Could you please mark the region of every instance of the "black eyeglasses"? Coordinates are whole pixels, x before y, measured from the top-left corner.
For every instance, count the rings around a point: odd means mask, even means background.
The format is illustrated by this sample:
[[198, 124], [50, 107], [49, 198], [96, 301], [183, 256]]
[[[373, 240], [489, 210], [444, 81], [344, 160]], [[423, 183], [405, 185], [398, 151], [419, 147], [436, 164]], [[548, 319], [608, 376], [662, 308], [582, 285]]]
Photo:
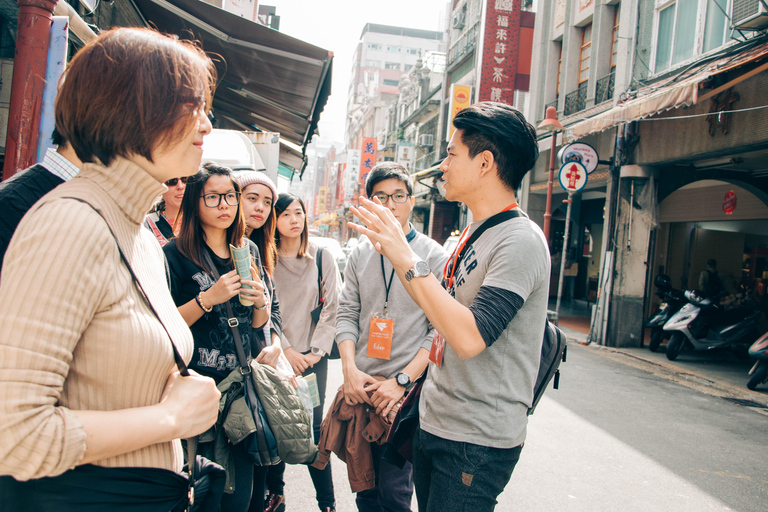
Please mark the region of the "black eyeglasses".
[[373, 196], [378, 198], [382, 205], [386, 204], [390, 197], [396, 203], [404, 203], [408, 201], [409, 194], [405, 193], [401, 193], [389, 194], [380, 193]]
[[211, 208], [215, 208], [219, 206], [222, 199], [230, 206], [235, 206], [239, 204], [240, 196], [240, 192], [229, 192], [224, 194], [212, 193], [207, 194], [200, 196], [203, 198], [205, 206]]
[[187, 181], [187, 177], [182, 177], [180, 178], [174, 178], [166, 181], [165, 183], [168, 187], [172, 187], [176, 186], [179, 180], [185, 185]]

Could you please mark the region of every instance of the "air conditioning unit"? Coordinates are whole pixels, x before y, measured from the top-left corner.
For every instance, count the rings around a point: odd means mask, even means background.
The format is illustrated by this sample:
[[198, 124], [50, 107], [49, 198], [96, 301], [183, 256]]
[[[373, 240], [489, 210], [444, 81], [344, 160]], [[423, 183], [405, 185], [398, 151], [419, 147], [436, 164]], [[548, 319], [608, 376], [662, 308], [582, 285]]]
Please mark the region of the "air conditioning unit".
[[732, 28], [743, 30], [761, 30], [768, 27], [768, 11], [764, 0], [733, 0], [732, 9], [731, 24]]
[[455, 29], [463, 29], [465, 25], [466, 14], [465, 10], [457, 13], [453, 16], [452, 23], [452, 27]]
[[434, 136], [431, 134], [422, 134], [419, 138], [419, 146], [422, 147], [432, 147], [433, 145], [434, 140]]

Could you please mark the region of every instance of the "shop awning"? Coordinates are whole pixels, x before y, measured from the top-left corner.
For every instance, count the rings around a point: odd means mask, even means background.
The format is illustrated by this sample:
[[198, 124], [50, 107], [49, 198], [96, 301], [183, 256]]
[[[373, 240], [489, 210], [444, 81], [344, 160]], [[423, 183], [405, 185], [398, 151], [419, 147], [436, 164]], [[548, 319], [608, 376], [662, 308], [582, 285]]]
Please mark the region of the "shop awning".
[[[757, 61], [768, 55], [768, 42], [753, 47], [735, 56], [731, 55], [702, 65], [699, 69], [691, 71], [682, 76], [678, 75], [646, 86], [638, 90], [635, 97], [620, 103], [614, 107], [593, 117], [566, 127], [565, 134], [566, 141], [578, 140], [591, 134], [600, 132], [625, 122], [641, 119], [675, 108], [692, 105], [709, 98], [720, 88], [705, 92], [701, 91], [707, 81], [714, 76]], [[736, 82], [747, 78], [767, 68], [768, 64], [750, 70], [735, 80], [730, 81], [727, 85], [732, 86]]]
[[[317, 130], [317, 124], [331, 92], [332, 53], [206, 3], [199, 0], [132, 0], [148, 23], [162, 32], [200, 41], [204, 50], [216, 61], [216, 54], [223, 58], [217, 64], [220, 81], [212, 105], [214, 114], [221, 128], [278, 132], [282, 138], [300, 147], [303, 152]], [[302, 172], [303, 165], [284, 161], [280, 161]]]
[[317, 226], [318, 225], [324, 224], [335, 225], [339, 222], [335, 222], [337, 218], [336, 212], [331, 212], [331, 213], [315, 221], [312, 224]]

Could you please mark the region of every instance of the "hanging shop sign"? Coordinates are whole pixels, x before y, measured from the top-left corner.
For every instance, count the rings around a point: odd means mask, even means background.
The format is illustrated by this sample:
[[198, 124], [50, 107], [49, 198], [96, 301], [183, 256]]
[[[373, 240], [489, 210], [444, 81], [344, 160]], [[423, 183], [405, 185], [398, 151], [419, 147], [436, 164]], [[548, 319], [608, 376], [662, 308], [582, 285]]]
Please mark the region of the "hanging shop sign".
[[729, 215], [734, 213], [737, 203], [737, 198], [735, 193], [732, 189], [725, 194], [722, 207], [725, 214]]
[[471, 104], [472, 87], [468, 85], [464, 85], [452, 84], [451, 86], [449, 110], [450, 110], [449, 128], [446, 141], [450, 142], [452, 136], [455, 130], [455, 128], [452, 123], [453, 119], [458, 112]]
[[363, 138], [363, 143], [359, 175], [359, 180], [360, 184], [364, 185], [368, 174], [376, 164], [377, 154], [377, 139], [372, 137], [368, 138]]
[[588, 178], [588, 173], [586, 167], [581, 163], [577, 161], [571, 161], [563, 164], [560, 169], [559, 174], [559, 180], [563, 189], [570, 193], [576, 193], [581, 191], [586, 186]]
[[585, 143], [578, 142], [576, 143], [572, 143], [562, 147], [558, 154], [560, 161], [564, 164], [571, 161], [575, 161], [581, 163], [586, 169], [588, 174], [590, 174], [598, 168], [599, 156], [595, 148], [590, 145]]
[[487, 0], [483, 36], [481, 72], [478, 101], [493, 101], [513, 105], [515, 91], [528, 91], [529, 87], [535, 18], [535, 13], [521, 10], [521, 0]]

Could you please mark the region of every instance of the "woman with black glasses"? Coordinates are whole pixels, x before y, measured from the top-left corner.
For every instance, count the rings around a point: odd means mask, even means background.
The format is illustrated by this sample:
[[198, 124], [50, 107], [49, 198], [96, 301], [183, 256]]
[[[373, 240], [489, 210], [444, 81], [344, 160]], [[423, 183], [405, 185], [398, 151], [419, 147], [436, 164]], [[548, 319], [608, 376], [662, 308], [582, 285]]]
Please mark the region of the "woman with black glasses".
[[180, 226], [180, 216], [178, 215], [186, 186], [187, 177], [173, 178], [164, 183], [168, 188], [162, 195], [160, 200], [151, 212], [147, 216], [144, 224], [154, 235], [158, 240], [162, 247], [171, 239], [178, 234], [178, 230]]
[[[182, 219], [179, 235], [163, 247], [169, 266], [171, 279], [171, 293], [181, 315], [189, 326], [194, 338], [194, 354], [189, 367], [201, 374], [213, 378], [217, 384], [227, 377], [238, 365], [234, 336], [228, 320], [227, 301], [231, 307], [246, 357], [250, 356], [253, 329], [263, 327], [269, 319], [269, 299], [262, 280], [263, 272], [258, 249], [251, 241], [244, 237], [245, 223], [239, 205], [241, 190], [228, 168], [208, 162], [198, 173], [187, 180], [187, 187], [180, 209]], [[222, 512], [247, 511], [253, 490], [254, 496], [264, 496], [264, 488], [253, 489], [254, 471], [263, 471], [266, 476], [266, 467], [255, 467], [244, 450], [235, 445], [230, 452], [234, 476], [234, 489], [226, 488], [221, 504]], [[248, 243], [252, 257], [252, 280], [241, 279], [234, 268], [230, 244], [238, 248]], [[253, 306], [242, 305], [238, 293], [243, 299], [253, 302]]]

